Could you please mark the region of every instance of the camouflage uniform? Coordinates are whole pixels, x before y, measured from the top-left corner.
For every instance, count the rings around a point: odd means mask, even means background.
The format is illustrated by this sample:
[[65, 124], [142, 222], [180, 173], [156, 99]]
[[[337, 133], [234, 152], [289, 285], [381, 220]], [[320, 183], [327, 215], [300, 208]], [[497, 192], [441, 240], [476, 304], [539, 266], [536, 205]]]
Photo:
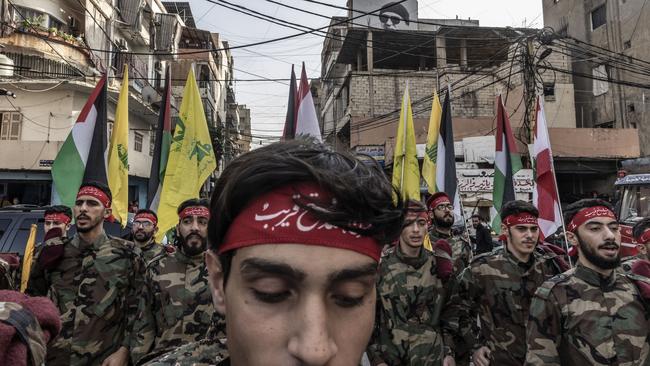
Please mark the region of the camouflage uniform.
[[470, 242], [465, 239], [461, 236], [449, 235], [441, 233], [434, 228], [434, 229], [429, 232], [431, 243], [434, 243], [440, 239], [447, 240], [452, 248], [453, 268], [453, 273], [458, 273], [467, 267], [472, 259], [472, 250]]
[[622, 259], [621, 264], [621, 269], [626, 273], [630, 273], [632, 269], [632, 266], [636, 261], [641, 260], [648, 260], [648, 256], [640, 253], [634, 256], [630, 256]]
[[605, 278], [593, 270], [578, 264], [578, 266], [544, 283], [537, 291], [531, 305], [527, 334], [528, 351], [526, 361], [526, 365], [646, 365], [650, 364], [650, 346], [647, 339], [650, 334], [650, 314], [640, 298], [638, 291], [629, 276], [614, 271], [609, 277]]
[[46, 340], [41, 327], [36, 317], [28, 310], [18, 303], [10, 302], [0, 302], [0, 322], [6, 323], [12, 326], [16, 329], [16, 334], [27, 347], [28, 351], [28, 365], [43, 365], [45, 361], [46, 347]]
[[11, 275], [11, 269], [9, 263], [4, 260], [0, 257], [0, 290], [14, 290], [14, 282]]
[[224, 318], [220, 315], [214, 317], [205, 339], [198, 342], [190, 343], [177, 348], [172, 351], [144, 364], [150, 366], [193, 365], [193, 366], [214, 365], [224, 366], [229, 365], [228, 353], [226, 345], [225, 322]]
[[140, 246], [140, 247], [145, 265], [146, 265], [152, 260], [167, 251], [163, 245], [156, 243], [153, 240], [148, 243], [144, 245]]
[[48, 245], [64, 245], [63, 256], [55, 267], [47, 270], [40, 268], [38, 259], [44, 247], [37, 248], [27, 290], [28, 294], [38, 296], [49, 296], [61, 313], [62, 330], [58, 337], [51, 342], [47, 350], [47, 365], [99, 365], [106, 358], [123, 346], [128, 348], [130, 336], [137, 311], [137, 303], [143, 284], [143, 274], [144, 266], [139, 249], [131, 242], [108, 236], [104, 232], [92, 243], [86, 243], [77, 235], [70, 240]]
[[[448, 321], [443, 331], [447, 343], [452, 344], [453, 337], [461, 337], [467, 341], [473, 351], [485, 346], [491, 350], [491, 362], [495, 365], [523, 365], [526, 355], [526, 326], [531, 301], [537, 288], [550, 278], [562, 272], [561, 268], [555, 261], [556, 254], [547, 254], [536, 250], [528, 263], [522, 263], [504, 248], [500, 247], [491, 252], [477, 256], [459, 276], [442, 317]], [[477, 314], [480, 321], [480, 330], [475, 327]], [[466, 335], [478, 336], [478, 340]]]
[[422, 249], [419, 256], [414, 258], [405, 257], [401, 252], [399, 245], [390, 249], [385, 257], [381, 259], [377, 289], [377, 318], [374, 332], [367, 352], [373, 366], [385, 361], [389, 365], [441, 365], [445, 351], [440, 330], [440, 316], [445, 296], [444, 283], [436, 274], [436, 259], [429, 251]]
[[147, 354], [151, 356], [162, 353], [183, 344], [200, 340], [204, 338], [210, 326], [214, 312], [211, 294], [207, 278], [208, 274], [203, 254], [188, 258], [181, 250], [177, 250], [169, 255], [165, 252], [148, 263], [145, 275], [145, 290], [139, 304], [138, 315], [131, 345], [132, 359], [136, 362]]

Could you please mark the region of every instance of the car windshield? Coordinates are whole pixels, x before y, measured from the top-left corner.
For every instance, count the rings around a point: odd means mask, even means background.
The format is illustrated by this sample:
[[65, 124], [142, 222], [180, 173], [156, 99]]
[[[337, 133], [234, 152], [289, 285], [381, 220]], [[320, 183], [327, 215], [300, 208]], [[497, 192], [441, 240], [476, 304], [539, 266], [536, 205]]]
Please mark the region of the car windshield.
[[634, 185], [629, 186], [624, 186], [621, 204], [620, 218], [622, 222], [635, 222], [645, 217], [650, 217], [650, 186]]

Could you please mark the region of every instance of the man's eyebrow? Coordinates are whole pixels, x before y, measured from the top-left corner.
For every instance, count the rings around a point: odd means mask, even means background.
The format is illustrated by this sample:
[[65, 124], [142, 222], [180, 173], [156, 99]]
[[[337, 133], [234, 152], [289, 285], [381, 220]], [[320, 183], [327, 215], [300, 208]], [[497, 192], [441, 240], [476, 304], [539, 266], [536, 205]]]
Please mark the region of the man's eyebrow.
[[277, 275], [291, 279], [299, 282], [305, 279], [306, 275], [303, 271], [294, 268], [287, 264], [266, 259], [256, 258], [248, 258], [243, 260], [240, 266], [241, 275], [256, 275], [262, 273]]
[[331, 283], [340, 282], [344, 281], [357, 279], [361, 277], [372, 276], [376, 275], [378, 272], [378, 265], [375, 263], [370, 263], [354, 268], [349, 268], [343, 269], [339, 271], [334, 272], [328, 275], [328, 282]]

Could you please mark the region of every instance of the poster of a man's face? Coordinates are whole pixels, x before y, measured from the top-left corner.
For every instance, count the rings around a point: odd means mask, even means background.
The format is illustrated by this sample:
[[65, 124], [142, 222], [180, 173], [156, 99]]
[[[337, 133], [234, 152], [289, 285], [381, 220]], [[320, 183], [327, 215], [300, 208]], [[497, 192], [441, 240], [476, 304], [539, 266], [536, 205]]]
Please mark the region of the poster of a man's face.
[[372, 28], [376, 28], [390, 30], [417, 30], [417, 24], [412, 21], [417, 21], [417, 0], [409, 0], [401, 3], [396, 1], [384, 0], [385, 1], [367, 0], [353, 0], [348, 2], [348, 5], [352, 7], [351, 10], [352, 17], [358, 16], [364, 13], [372, 12], [372, 14], [367, 16], [356, 19], [353, 21], [355, 27], [368, 26]]

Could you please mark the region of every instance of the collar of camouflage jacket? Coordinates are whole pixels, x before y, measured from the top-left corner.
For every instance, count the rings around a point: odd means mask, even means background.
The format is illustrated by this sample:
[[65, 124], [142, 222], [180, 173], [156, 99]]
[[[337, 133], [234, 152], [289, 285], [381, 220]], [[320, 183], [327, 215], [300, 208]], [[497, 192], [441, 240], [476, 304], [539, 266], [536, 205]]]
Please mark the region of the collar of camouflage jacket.
[[103, 230], [95, 240], [91, 243], [86, 242], [81, 239], [78, 233], [74, 236], [72, 240], [70, 241], [72, 245], [82, 251], [91, 248], [91, 247], [96, 250], [100, 249], [103, 243], [109, 239], [105, 232]]
[[174, 252], [174, 255], [179, 262], [187, 264], [198, 264], [203, 263], [204, 259], [204, 254], [203, 252], [194, 256], [188, 256], [182, 252], [183, 251], [179, 249]]
[[536, 261], [540, 260], [541, 255], [537, 251], [533, 251], [530, 256], [528, 262], [523, 262], [514, 256], [506, 246], [503, 247], [504, 256], [508, 261], [516, 267], [521, 269], [525, 272], [528, 272], [532, 268], [533, 268]]
[[400, 261], [417, 269], [424, 265], [429, 257], [428, 251], [423, 247], [420, 248], [420, 254], [416, 257], [408, 257], [402, 252], [399, 244], [397, 244], [395, 253], [397, 257]]
[[605, 291], [609, 291], [614, 287], [616, 280], [616, 271], [614, 270], [610, 276], [606, 277], [603, 276], [597, 272], [581, 264], [577, 264], [575, 272], [575, 276], [593, 286], [600, 288]]

